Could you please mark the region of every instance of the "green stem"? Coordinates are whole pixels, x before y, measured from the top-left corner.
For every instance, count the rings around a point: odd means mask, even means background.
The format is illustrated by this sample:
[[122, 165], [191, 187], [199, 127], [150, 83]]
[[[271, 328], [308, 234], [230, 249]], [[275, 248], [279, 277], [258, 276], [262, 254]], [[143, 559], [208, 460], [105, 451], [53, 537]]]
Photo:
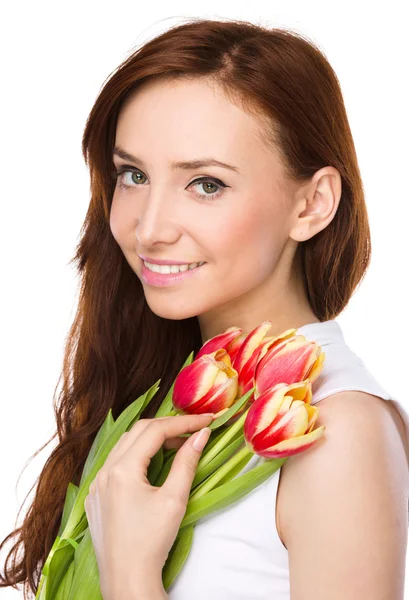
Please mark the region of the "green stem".
[[189, 502], [201, 497], [209, 491], [213, 489], [226, 474], [243, 459], [250, 454], [254, 454], [246, 445], [235, 454], [206, 481], [199, 490], [198, 490], [189, 497]]
[[249, 408], [248, 408], [235, 423], [228, 428], [226, 432], [216, 444], [207, 452], [203, 455], [199, 462], [198, 466], [198, 470], [205, 466], [220, 452], [242, 427], [246, 419]]
[[41, 591], [43, 587], [46, 577], [43, 573], [41, 576], [41, 577], [38, 589], [35, 597], [36, 599], [41, 598]]

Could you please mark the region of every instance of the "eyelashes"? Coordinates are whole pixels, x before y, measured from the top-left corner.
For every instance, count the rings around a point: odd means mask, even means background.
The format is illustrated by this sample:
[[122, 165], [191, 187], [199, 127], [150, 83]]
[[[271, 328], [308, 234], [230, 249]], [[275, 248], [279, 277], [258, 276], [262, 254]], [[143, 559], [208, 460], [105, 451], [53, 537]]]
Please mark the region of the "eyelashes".
[[[227, 188], [230, 187], [218, 178], [210, 177], [201, 177], [194, 180], [188, 185], [186, 189], [190, 188], [190, 187], [207, 183], [210, 183], [217, 186], [219, 190], [210, 194], [201, 194], [194, 192], [197, 197], [204, 200], [212, 200], [218, 198], [223, 192], [223, 188]], [[133, 183], [132, 185], [126, 184], [124, 180], [127, 173], [134, 173], [143, 177], [145, 177], [144, 173], [137, 168], [125, 165], [112, 172], [112, 176], [114, 180], [117, 180], [117, 184], [119, 188], [126, 190], [137, 187], [144, 184]]]

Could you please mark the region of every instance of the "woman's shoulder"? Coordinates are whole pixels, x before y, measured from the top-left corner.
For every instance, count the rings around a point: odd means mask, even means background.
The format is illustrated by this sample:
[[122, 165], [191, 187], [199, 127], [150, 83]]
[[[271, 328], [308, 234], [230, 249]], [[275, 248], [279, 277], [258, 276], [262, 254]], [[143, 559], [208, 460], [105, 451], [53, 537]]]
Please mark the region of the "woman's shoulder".
[[[324, 435], [309, 449], [287, 459], [281, 468], [281, 478], [277, 500], [278, 521], [280, 529], [280, 537], [288, 550], [293, 571], [290, 577], [305, 576], [315, 562], [323, 560], [329, 570], [337, 562], [336, 557], [341, 552], [344, 569], [353, 568], [362, 563], [368, 548], [380, 548], [379, 538], [384, 536], [385, 547], [394, 552], [394, 559], [399, 560], [404, 544], [402, 533], [407, 522], [407, 501], [409, 493], [409, 472], [404, 450], [396, 433], [396, 425], [386, 401], [378, 396], [358, 390], [344, 390], [320, 400], [320, 412], [315, 426], [325, 426]], [[328, 577], [337, 577], [337, 566], [333, 572], [327, 572]], [[362, 568], [372, 569], [369, 563]]]
[[[379, 502], [391, 503], [393, 498], [382, 498], [382, 488], [399, 490], [406, 509], [409, 492], [409, 416], [404, 407], [386, 391], [361, 358], [345, 341], [341, 327], [336, 320], [306, 325], [298, 330], [307, 338], [317, 342], [325, 353], [325, 358], [321, 372], [312, 385], [312, 404], [320, 407], [319, 415], [315, 427], [325, 426], [324, 435], [310, 449], [288, 458], [282, 466], [276, 500], [276, 525], [282, 542], [291, 554], [291, 540], [298, 540], [295, 548], [300, 549], [300, 529], [307, 540], [311, 535], [311, 552], [320, 551], [314, 545], [314, 522], [325, 511], [328, 527], [332, 528], [331, 521], [343, 507], [341, 503], [350, 498], [349, 491], [353, 490], [353, 498], [360, 496], [363, 504], [354, 508], [358, 512], [365, 509], [365, 504], [374, 493]], [[354, 518], [352, 507], [350, 516]]]
[[[407, 408], [397, 399], [392, 396], [382, 385], [379, 380], [371, 371], [363, 359], [346, 342], [341, 326], [336, 319], [308, 324], [300, 328], [298, 332], [310, 339], [316, 341], [320, 346], [325, 355], [322, 369], [317, 379], [313, 382], [312, 387], [313, 396], [312, 405], [319, 403], [323, 409], [322, 401], [329, 397], [333, 398], [337, 394], [350, 391], [362, 393], [353, 395], [354, 398], [361, 397], [363, 402], [374, 402], [374, 398], [378, 398], [379, 409], [388, 414], [388, 418], [394, 422], [407, 454], [409, 453], [409, 414]], [[325, 404], [333, 405], [333, 401], [328, 400]]]
[[397, 409], [398, 403], [389, 394], [381, 395], [376, 388], [369, 391], [364, 391], [360, 389], [345, 389], [319, 400], [319, 415], [315, 427], [319, 427], [319, 423], [324, 426], [339, 429], [342, 434], [350, 423], [349, 434], [352, 429], [358, 433], [361, 427], [365, 430], [370, 429], [371, 425], [382, 428], [390, 433], [400, 444], [406, 456], [408, 469], [409, 469], [409, 440], [407, 432], [407, 413], [401, 404]]
[[379, 412], [384, 414], [384, 418], [393, 423], [395, 431], [402, 444], [409, 464], [409, 413], [403, 404], [386, 390], [364, 361], [345, 341], [341, 327], [337, 321], [333, 320], [314, 325], [314, 332], [306, 325], [307, 335], [313, 334], [312, 338], [322, 344], [322, 349], [325, 353], [325, 358], [321, 372], [312, 385], [313, 396], [312, 401], [313, 406], [319, 403], [321, 412], [325, 410], [329, 417], [332, 412], [336, 415], [338, 410], [343, 411], [346, 407], [345, 402], [358, 402], [354, 408], [358, 410], [374, 410], [376, 405]]

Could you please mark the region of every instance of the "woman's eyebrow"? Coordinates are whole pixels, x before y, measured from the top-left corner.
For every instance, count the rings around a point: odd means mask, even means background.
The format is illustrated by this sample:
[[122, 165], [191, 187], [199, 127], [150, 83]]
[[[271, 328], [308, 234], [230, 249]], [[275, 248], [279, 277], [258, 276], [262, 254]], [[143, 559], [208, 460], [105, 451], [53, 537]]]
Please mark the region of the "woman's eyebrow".
[[[217, 166], [231, 170], [240, 173], [240, 170], [236, 167], [213, 158], [205, 158], [188, 161], [176, 161], [169, 163], [172, 170], [184, 169], [185, 170], [192, 170], [208, 166]], [[143, 161], [134, 156], [117, 146], [113, 149], [113, 154], [123, 159], [136, 164], [143, 164]]]

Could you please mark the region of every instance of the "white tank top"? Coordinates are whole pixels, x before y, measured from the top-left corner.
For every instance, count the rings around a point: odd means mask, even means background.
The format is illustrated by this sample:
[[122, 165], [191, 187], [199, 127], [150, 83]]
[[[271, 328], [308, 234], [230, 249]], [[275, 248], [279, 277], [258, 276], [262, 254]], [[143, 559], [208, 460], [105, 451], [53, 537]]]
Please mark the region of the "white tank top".
[[[229, 506], [214, 512], [196, 523], [191, 550], [180, 572], [166, 592], [171, 600], [290, 600], [290, 588], [288, 552], [279, 537], [275, 522], [276, 498], [280, 472], [280, 468], [265, 481], [245, 496]], [[409, 441], [409, 414], [401, 404], [387, 393], [370, 373], [363, 362], [346, 344], [339, 324], [335, 319], [322, 322], [308, 324], [299, 328], [296, 332], [318, 343], [326, 354], [322, 371], [312, 386], [313, 397], [312, 404], [340, 391], [351, 390], [363, 391], [392, 402], [398, 410], [405, 424], [407, 440]], [[265, 461], [263, 457], [254, 455], [236, 477]]]

